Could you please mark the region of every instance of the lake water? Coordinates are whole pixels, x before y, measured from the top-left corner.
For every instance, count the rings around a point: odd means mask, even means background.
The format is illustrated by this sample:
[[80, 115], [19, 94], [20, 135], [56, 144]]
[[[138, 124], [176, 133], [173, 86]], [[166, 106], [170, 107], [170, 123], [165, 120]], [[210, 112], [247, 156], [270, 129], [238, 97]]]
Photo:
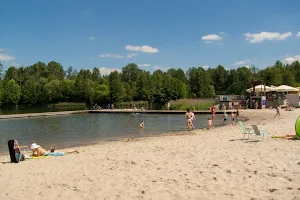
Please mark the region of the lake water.
[[[16, 119], [0, 120], [0, 153], [8, 153], [7, 140], [14, 139], [18, 140], [20, 145], [29, 145], [34, 142], [41, 145], [45, 148], [53, 147], [57, 149], [60, 148], [66, 148], [98, 143], [102, 141], [113, 141], [128, 137], [145, 137], [157, 135], [163, 133], [183, 131], [187, 130], [184, 115], [174, 114], [134, 114], [126, 113], [122, 114], [112, 113], [89, 113], [85, 114], [76, 114], [64, 116], [58, 116]], [[210, 115], [200, 114], [196, 116], [195, 129], [200, 128], [207, 127], [207, 119]], [[214, 122], [215, 126], [221, 125], [222, 121], [221, 114], [220, 116], [216, 115]], [[145, 122], [145, 128], [142, 132], [138, 126], [143, 119]]]
[[73, 106], [61, 107], [52, 107], [44, 105], [36, 106], [31, 106], [21, 105], [17, 107], [15, 106], [10, 106], [0, 107], [0, 115], [15, 114], [33, 113], [52, 112], [65, 111], [84, 110], [85, 108], [85, 106], [72, 107]]

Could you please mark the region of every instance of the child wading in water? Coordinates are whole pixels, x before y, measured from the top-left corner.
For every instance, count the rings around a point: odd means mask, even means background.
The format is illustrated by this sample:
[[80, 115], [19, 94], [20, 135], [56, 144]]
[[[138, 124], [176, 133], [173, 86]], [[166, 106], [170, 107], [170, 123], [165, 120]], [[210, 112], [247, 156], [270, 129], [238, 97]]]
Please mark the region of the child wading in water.
[[146, 126], [144, 126], [144, 122], [143, 120], [140, 124], [140, 128], [142, 129]]
[[208, 118], [208, 127], [209, 131], [210, 129], [214, 129], [213, 122], [211, 118]]

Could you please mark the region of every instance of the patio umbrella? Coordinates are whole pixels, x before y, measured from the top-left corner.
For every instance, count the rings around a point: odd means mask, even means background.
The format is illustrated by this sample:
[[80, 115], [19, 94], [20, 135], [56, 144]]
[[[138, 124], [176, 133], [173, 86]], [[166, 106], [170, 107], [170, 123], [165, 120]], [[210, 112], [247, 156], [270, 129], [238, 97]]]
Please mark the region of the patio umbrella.
[[282, 85], [275, 88], [272, 88], [272, 91], [281, 92], [299, 92], [299, 89], [289, 86], [285, 85]]
[[[258, 92], [264, 92], [264, 88], [266, 88], [266, 92], [267, 92], [271, 91], [271, 87], [262, 85], [257, 85], [255, 86], [255, 90], [256, 94]], [[248, 93], [249, 93], [253, 91], [253, 87], [250, 88], [246, 90]]]

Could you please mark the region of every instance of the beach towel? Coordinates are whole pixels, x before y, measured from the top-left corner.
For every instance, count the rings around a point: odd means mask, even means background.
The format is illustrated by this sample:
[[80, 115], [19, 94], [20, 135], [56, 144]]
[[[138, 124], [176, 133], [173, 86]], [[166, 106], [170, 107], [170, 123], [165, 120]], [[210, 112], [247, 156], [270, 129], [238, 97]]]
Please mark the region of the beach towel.
[[50, 153], [46, 153], [42, 156], [63, 156], [67, 154], [64, 152], [52, 152]]

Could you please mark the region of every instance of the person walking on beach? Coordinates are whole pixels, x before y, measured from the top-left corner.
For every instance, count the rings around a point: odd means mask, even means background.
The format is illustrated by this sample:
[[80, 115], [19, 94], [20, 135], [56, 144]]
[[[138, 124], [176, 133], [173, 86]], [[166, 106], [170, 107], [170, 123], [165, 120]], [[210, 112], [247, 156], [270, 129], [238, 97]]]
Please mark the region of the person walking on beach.
[[228, 116], [226, 112], [226, 109], [223, 114], [223, 124], [224, 126], [228, 124], [227, 123]]
[[234, 112], [231, 112], [232, 124], [233, 125], [235, 125], [235, 116]]
[[274, 117], [275, 119], [277, 115], [279, 119], [280, 113], [280, 106], [278, 104], [276, 107], [276, 115]]
[[188, 110], [187, 108], [187, 112], [185, 114], [186, 121], [188, 130], [189, 132], [192, 128], [192, 115], [189, 108]]
[[237, 120], [239, 120], [239, 109], [237, 107], [236, 116]]

